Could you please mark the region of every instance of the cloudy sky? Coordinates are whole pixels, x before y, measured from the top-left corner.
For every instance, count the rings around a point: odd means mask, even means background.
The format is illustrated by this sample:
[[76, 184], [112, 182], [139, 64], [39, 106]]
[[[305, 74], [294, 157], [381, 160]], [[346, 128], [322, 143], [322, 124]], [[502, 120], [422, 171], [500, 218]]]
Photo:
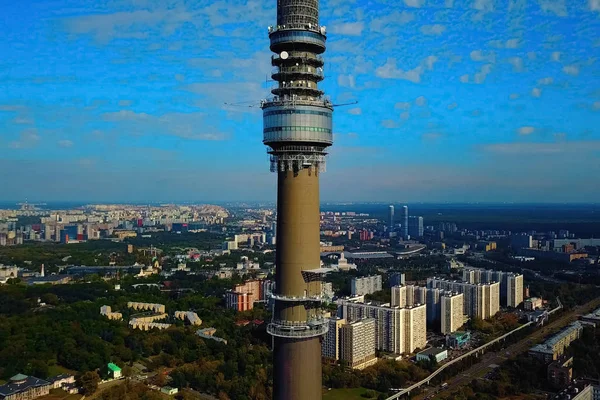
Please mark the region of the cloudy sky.
[[[322, 181], [323, 201], [355, 201], [440, 202], [489, 201], [600, 202], [600, 0], [321, 0], [321, 22], [328, 30], [324, 88], [334, 103], [359, 103], [336, 108], [334, 116], [334, 143]], [[269, 96], [270, 57], [266, 27], [276, 22], [275, 0], [23, 0], [0, 4], [0, 199], [128, 201], [211, 200], [266, 200], [275, 198], [275, 176], [268, 171], [268, 158], [262, 141], [262, 119], [258, 101]]]

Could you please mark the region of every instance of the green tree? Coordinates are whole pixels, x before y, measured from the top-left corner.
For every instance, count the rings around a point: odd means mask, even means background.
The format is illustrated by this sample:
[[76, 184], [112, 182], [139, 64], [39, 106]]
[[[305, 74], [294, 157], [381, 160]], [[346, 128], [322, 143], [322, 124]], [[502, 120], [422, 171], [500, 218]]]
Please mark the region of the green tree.
[[90, 395], [96, 392], [100, 378], [96, 371], [88, 371], [79, 378], [80, 384], [83, 388], [83, 393], [86, 395]]

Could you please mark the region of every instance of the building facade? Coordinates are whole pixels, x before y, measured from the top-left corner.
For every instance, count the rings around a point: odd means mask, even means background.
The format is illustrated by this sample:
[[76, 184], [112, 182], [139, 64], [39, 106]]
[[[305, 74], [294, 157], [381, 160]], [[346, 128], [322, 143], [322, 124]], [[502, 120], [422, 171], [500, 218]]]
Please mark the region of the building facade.
[[353, 278], [351, 282], [351, 292], [352, 296], [371, 294], [376, 292], [382, 290], [382, 275], [375, 275], [371, 276], [357, 278]]
[[463, 307], [464, 314], [474, 318], [487, 319], [492, 317], [500, 310], [500, 285], [498, 282], [485, 284], [481, 283], [477, 284], [471, 283], [451, 281], [443, 279], [433, 278], [428, 278], [427, 282], [428, 288], [439, 288], [448, 291], [458, 292], [464, 294]]
[[464, 307], [463, 303], [464, 301], [464, 296], [463, 294], [447, 292], [441, 298], [441, 333], [446, 334], [446, 335], [457, 331], [464, 323], [463, 311]]
[[346, 324], [346, 320], [341, 318], [330, 318], [329, 321], [329, 329], [324, 338], [322, 345], [322, 356], [326, 362], [337, 362], [340, 358], [340, 341], [341, 335], [340, 333], [342, 326]]
[[507, 278], [506, 290], [507, 288], [507, 306], [515, 308], [519, 306], [523, 301], [523, 275], [519, 274], [508, 274], [506, 280]]
[[22, 374], [17, 374], [10, 379], [8, 383], [0, 386], [0, 400], [31, 400], [43, 396], [48, 395], [53, 385], [48, 381], [31, 376], [27, 376]]
[[372, 318], [365, 319], [343, 325], [341, 329], [341, 360], [349, 367], [355, 369], [363, 369], [377, 362], [375, 344], [375, 339], [376, 321]]

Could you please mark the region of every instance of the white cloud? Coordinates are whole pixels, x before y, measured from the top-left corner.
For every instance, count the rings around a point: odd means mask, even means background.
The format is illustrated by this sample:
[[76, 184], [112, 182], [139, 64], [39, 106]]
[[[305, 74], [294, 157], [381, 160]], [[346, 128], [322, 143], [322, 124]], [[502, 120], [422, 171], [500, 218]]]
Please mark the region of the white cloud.
[[563, 67], [563, 72], [569, 75], [576, 76], [579, 74], [579, 67], [575, 65], [568, 65]]
[[422, 107], [426, 105], [427, 104], [427, 100], [424, 96], [420, 96], [415, 99], [415, 104], [420, 107]]
[[479, 72], [477, 72], [474, 76], [474, 82], [477, 84], [481, 84], [485, 82], [487, 76], [492, 70], [492, 64], [486, 64], [481, 67]]
[[389, 119], [388, 119], [381, 121], [382, 126], [389, 129], [397, 128], [398, 126], [397, 122], [393, 120]]
[[600, 101], [597, 101], [593, 103], [592, 108], [595, 110], [600, 110]]
[[421, 135], [422, 139], [426, 141], [436, 141], [443, 137], [443, 134], [438, 132], [428, 132]]
[[485, 12], [489, 12], [494, 11], [494, 1], [492, 0], [474, 0], [473, 3], [472, 8], [476, 9], [477, 10]]
[[410, 109], [411, 105], [411, 103], [409, 102], [399, 102], [395, 104], [394, 108], [397, 109], [406, 110]]
[[132, 100], [120, 100], [118, 104], [122, 107], [128, 107], [132, 105]]
[[589, 0], [589, 7], [591, 11], [600, 11], [600, 0]]
[[524, 136], [526, 136], [532, 134], [535, 130], [535, 128], [531, 126], [523, 126], [518, 129], [518, 134]]
[[565, 0], [539, 0], [539, 5], [542, 10], [547, 13], [552, 13], [557, 16], [564, 17], [568, 16], [567, 8], [566, 7]]
[[535, 60], [537, 56], [535, 52], [531, 51], [527, 53], [527, 56], [529, 60]]
[[63, 148], [67, 148], [72, 147], [74, 143], [70, 140], [66, 140], [60, 140], [58, 143], [59, 146]]
[[19, 139], [9, 143], [9, 147], [14, 149], [18, 149], [34, 147], [39, 143], [40, 137], [36, 129], [24, 129], [19, 135]]
[[513, 71], [518, 72], [522, 72], [523, 70], [523, 61], [521, 57], [512, 57], [508, 59], [508, 61], [513, 67]]
[[339, 35], [357, 36], [361, 35], [364, 28], [364, 23], [359, 21], [360, 22], [339, 23], [335, 23], [332, 28], [332, 33]]
[[354, 115], [361, 115], [362, 113], [362, 111], [360, 107], [354, 107], [356, 108], [349, 109], [348, 112], [349, 114]]
[[453, 110], [457, 108], [458, 106], [458, 104], [454, 102], [455, 103], [448, 104], [447, 109], [449, 110]]
[[591, 152], [600, 150], [600, 141], [566, 141], [562, 140], [557, 142], [533, 142], [521, 143], [517, 142], [511, 143], [500, 143], [483, 146], [483, 150], [489, 152], [508, 155], [528, 155], [543, 154], [574, 153], [579, 154], [583, 152]]
[[67, 18], [63, 20], [66, 30], [77, 35], [92, 35], [98, 42], [106, 43], [117, 38], [144, 39], [148, 36], [147, 26], [156, 27], [163, 30], [166, 33], [171, 33], [178, 27], [193, 20], [193, 15], [185, 9], [165, 9], [163, 10], [140, 10], [124, 12], [118, 12], [110, 14], [94, 14]]
[[446, 29], [447, 28], [443, 25], [439, 24], [434, 24], [436, 25], [425, 25], [421, 26], [420, 30], [422, 34], [427, 35], [441, 35]]
[[462, 75], [460, 78], [459, 78], [462, 83], [468, 83], [469, 81], [469, 75], [467, 74]]
[[520, 96], [520, 95], [516, 93], [511, 93], [513, 94], [510, 94], [509, 98], [512, 100], [518, 99]]
[[531, 95], [534, 97], [539, 98], [541, 96], [542, 90], [539, 88], [533, 88], [531, 92]]
[[424, 59], [419, 66], [407, 71], [397, 68], [396, 62], [396, 58], [388, 58], [386, 62], [383, 66], [376, 68], [375, 73], [377, 77], [388, 79], [398, 79], [407, 80], [416, 83], [421, 82], [421, 75], [427, 70], [431, 70], [438, 58], [434, 56], [429, 56]]
[[560, 62], [561, 52], [556, 51], [551, 53], [551, 60], [555, 62]]
[[373, 32], [380, 33], [386, 36], [393, 35], [399, 29], [399, 25], [406, 24], [414, 20], [415, 17], [413, 13], [406, 11], [400, 12], [396, 11], [391, 13], [384, 15], [380, 17], [374, 17], [371, 21], [369, 25], [369, 29]]
[[400, 118], [403, 120], [408, 120], [410, 117], [410, 112], [406, 111], [400, 114]]
[[419, 8], [423, 6], [424, 2], [424, 0], [404, 0], [405, 5], [408, 7]]
[[539, 85], [551, 85], [554, 83], [554, 79], [551, 77], [544, 77], [546, 78], [539, 79], [538, 82]]
[[520, 47], [520, 39], [516, 38], [514, 38], [506, 41], [505, 46], [508, 49], [515, 49], [519, 47]]
[[352, 75], [347, 75], [339, 74], [338, 77], [337, 81], [339, 86], [344, 87], [354, 88], [356, 86], [355, 77]]
[[178, 82], [182, 82], [185, 81], [185, 75], [181, 74], [175, 74], [175, 78]]
[[490, 52], [486, 53], [481, 50], [473, 50], [470, 54], [470, 58], [474, 61], [480, 62], [495, 63], [496, 60], [496, 56], [494, 52]]

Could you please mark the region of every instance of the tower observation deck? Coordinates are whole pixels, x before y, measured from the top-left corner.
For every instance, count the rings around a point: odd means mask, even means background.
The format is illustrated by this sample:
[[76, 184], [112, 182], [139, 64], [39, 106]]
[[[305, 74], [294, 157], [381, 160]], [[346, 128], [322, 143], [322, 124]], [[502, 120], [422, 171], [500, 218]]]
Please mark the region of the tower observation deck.
[[320, 229], [319, 174], [325, 170], [326, 148], [332, 145], [332, 106], [317, 85], [323, 78], [324, 61], [321, 55], [325, 52], [326, 28], [319, 25], [319, 0], [277, 0], [277, 25], [269, 27], [270, 49], [274, 54], [271, 59], [273, 68], [272, 77], [276, 83], [271, 91], [272, 97], [261, 102], [263, 113], [263, 142], [268, 148], [272, 171], [278, 173], [277, 216], [276, 287], [273, 296], [273, 319], [266, 329], [273, 336], [274, 370], [274, 384], [273, 399], [278, 400], [321, 400], [322, 383], [321, 370], [321, 338], [327, 331], [328, 325], [323, 317], [322, 302], [319, 235]]

